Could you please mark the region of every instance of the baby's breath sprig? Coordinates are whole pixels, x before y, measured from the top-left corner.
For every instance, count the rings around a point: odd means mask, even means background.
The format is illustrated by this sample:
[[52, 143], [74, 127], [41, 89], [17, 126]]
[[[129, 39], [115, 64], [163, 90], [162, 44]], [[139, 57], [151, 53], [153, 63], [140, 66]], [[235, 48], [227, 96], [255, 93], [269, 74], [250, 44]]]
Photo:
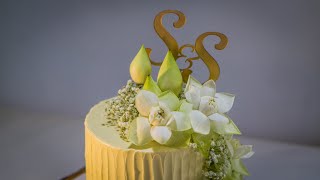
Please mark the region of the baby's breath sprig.
[[223, 136], [219, 135], [219, 137], [215, 140], [211, 140], [210, 148], [209, 151], [209, 155], [205, 160], [205, 162], [203, 168], [203, 175], [204, 175], [206, 179], [215, 180], [221, 180], [225, 178], [231, 165], [230, 161], [231, 155], [229, 151], [225, 140]]
[[116, 126], [121, 138], [126, 141], [128, 140], [128, 131], [130, 124], [139, 114], [136, 108], [135, 107], [135, 97], [139, 91], [142, 87], [142, 85], [135, 84], [132, 80], [128, 80], [126, 86], [125, 86], [118, 91], [118, 95], [112, 99], [106, 102], [107, 103], [106, 114], [106, 118], [108, 119], [107, 124], [107, 125], [112, 126]]

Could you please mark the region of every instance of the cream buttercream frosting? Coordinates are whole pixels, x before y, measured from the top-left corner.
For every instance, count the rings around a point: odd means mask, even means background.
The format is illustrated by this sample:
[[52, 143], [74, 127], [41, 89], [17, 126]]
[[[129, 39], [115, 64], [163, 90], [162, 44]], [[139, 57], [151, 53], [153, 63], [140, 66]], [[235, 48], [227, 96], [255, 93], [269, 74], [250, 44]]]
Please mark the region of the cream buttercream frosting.
[[106, 100], [99, 103], [92, 108], [85, 119], [85, 150], [86, 172], [86, 180], [124, 180], [128, 179], [133, 180], [160, 180], [165, 179], [182, 180], [188, 180], [201, 179], [202, 175], [202, 170], [204, 159], [202, 155], [198, 152], [196, 152], [187, 147], [182, 147], [176, 148], [164, 146], [159, 144], [154, 141], [144, 146], [136, 146], [129, 142], [122, 140], [119, 135], [114, 126], [106, 126], [104, 125], [107, 120], [105, 114], [106, 104]]

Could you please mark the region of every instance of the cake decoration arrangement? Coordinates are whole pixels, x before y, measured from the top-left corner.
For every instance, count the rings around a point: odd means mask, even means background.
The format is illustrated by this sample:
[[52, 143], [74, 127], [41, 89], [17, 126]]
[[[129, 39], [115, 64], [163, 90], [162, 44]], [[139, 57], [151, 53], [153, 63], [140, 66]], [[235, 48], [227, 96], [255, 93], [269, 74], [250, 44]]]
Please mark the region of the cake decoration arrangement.
[[[203, 46], [203, 40], [209, 36], [217, 36], [221, 41], [215, 45], [215, 50], [223, 50], [227, 45], [228, 41], [226, 36], [217, 32], [207, 32], [200, 35], [194, 45], [190, 44], [179, 46], [177, 42], [162, 24], [162, 18], [168, 14], [178, 15], [179, 19], [173, 23], [175, 28], [180, 28], [187, 22], [184, 14], [176, 10], [166, 10], [159, 13], [154, 20], [155, 31], [168, 47], [168, 51], [163, 61], [159, 62], [153, 61], [150, 57], [152, 50], [142, 45], [130, 65], [129, 70], [131, 78], [124, 87], [119, 90], [117, 96], [101, 102], [94, 106], [87, 115], [85, 122], [85, 145], [86, 179], [143, 179], [147, 180], [152, 179], [178, 180], [193, 179], [237, 180], [249, 175], [247, 168], [243, 164], [242, 159], [251, 157], [254, 153], [251, 145], [242, 145], [234, 136], [242, 134], [233, 120], [228, 115], [235, 101], [235, 95], [229, 93], [217, 92], [216, 85], [220, 73], [220, 69], [217, 62]], [[193, 76], [191, 68], [195, 60], [204, 62], [209, 71], [209, 79], [202, 83]], [[190, 65], [184, 69], [180, 69], [177, 63], [178, 60], [184, 60]], [[160, 66], [156, 79], [152, 77], [152, 65]], [[186, 48], [198, 55], [195, 57], [188, 57], [184, 54]]]

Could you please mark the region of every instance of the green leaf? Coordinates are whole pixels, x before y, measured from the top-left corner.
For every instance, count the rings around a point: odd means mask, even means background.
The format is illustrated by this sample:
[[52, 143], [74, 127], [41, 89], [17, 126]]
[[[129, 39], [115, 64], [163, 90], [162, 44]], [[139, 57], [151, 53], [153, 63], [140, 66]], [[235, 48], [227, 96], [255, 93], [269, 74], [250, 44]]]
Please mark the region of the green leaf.
[[234, 134], [241, 135], [241, 133], [237, 126], [235, 125], [233, 121], [229, 118], [229, 122], [230, 121], [225, 128], [225, 133], [228, 134]]
[[148, 76], [147, 76], [146, 80], [142, 89], [145, 90], [155, 93], [156, 95], [160, 95], [162, 92], [155, 81], [153, 79], [150, 75]]
[[249, 176], [249, 173], [247, 169], [241, 160], [242, 159], [231, 159], [231, 161], [232, 169], [237, 172], [243, 175]]
[[219, 135], [216, 133], [212, 131], [210, 131], [210, 133], [206, 135], [195, 133], [192, 134], [192, 139], [194, 143], [196, 143], [199, 150], [206, 159], [209, 155], [209, 150], [211, 145], [211, 141], [212, 139], [215, 140], [217, 139]]
[[192, 131], [190, 128], [189, 130], [183, 131], [172, 131], [172, 135], [168, 142], [165, 145], [172, 147], [183, 147], [188, 145], [190, 141]]
[[158, 80], [158, 85], [162, 91], [165, 91], [170, 90], [176, 94], [177, 96], [181, 92], [183, 80], [182, 81], [182, 76], [179, 68], [171, 52], [169, 50], [160, 68], [158, 75], [157, 82]]
[[239, 173], [234, 171], [229, 174], [227, 174], [227, 176], [222, 180], [242, 180], [243, 178], [243, 176]]

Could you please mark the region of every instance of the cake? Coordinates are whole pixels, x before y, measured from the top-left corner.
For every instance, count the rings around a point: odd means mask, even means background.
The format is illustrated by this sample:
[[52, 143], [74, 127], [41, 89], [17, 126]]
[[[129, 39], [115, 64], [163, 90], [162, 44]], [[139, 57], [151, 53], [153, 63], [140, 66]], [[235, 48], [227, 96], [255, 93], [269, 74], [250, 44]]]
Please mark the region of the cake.
[[[102, 101], [92, 107], [85, 119], [85, 148], [86, 180], [133, 180], [137, 179], [142, 180], [185, 180], [214, 179], [235, 180], [240, 179], [249, 174], [241, 159], [251, 157], [253, 153], [251, 145], [243, 145], [232, 136], [242, 134], [227, 113], [232, 108], [235, 97], [233, 94], [216, 92], [216, 82], [220, 72], [217, 63], [208, 64], [208, 56], [204, 55], [206, 51], [201, 53], [197, 41], [195, 47], [191, 46], [199, 54], [197, 58], [204, 61], [210, 72], [209, 79], [203, 84], [191, 75], [192, 59], [187, 59], [191, 65], [187, 69], [180, 70], [175, 60], [185, 55], [176, 49], [172, 49], [168, 46], [169, 50], [161, 64], [156, 81], [152, 78], [152, 64], [156, 64], [150, 58], [150, 50], [142, 46], [131, 62], [129, 70], [131, 78], [124, 87], [119, 90], [117, 96]], [[160, 13], [162, 18], [163, 13], [173, 13], [182, 16], [179, 11], [168, 10]], [[226, 37], [218, 33], [209, 33], [201, 37], [200, 42], [206, 35], [217, 35], [222, 39]], [[227, 43], [223, 43], [215, 47], [222, 50]]]

